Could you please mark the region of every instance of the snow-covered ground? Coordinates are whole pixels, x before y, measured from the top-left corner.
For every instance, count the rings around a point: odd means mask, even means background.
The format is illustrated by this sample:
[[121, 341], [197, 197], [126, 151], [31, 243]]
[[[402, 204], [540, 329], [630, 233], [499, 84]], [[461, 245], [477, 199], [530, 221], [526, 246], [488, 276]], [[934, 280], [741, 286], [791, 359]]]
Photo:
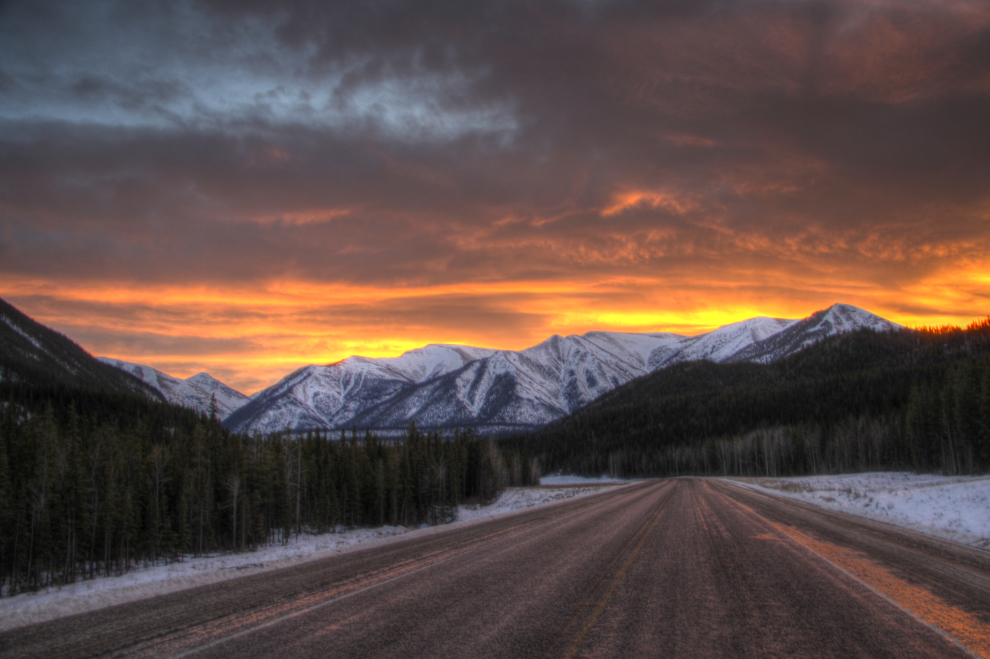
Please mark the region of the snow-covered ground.
[[542, 476], [540, 480], [541, 485], [545, 487], [550, 486], [563, 486], [584, 485], [608, 483], [625, 483], [630, 481], [627, 479], [620, 479], [612, 478], [606, 475], [596, 478], [592, 478], [574, 475], [570, 475], [552, 474], [554, 475]]
[[[554, 487], [510, 488], [489, 506], [460, 506], [457, 513], [457, 521], [452, 524], [415, 529], [393, 526], [293, 537], [289, 544], [264, 547], [253, 552], [192, 558], [176, 563], [135, 568], [125, 575], [90, 580], [64, 586], [0, 599], [0, 632], [27, 625], [256, 573], [288, 566], [332, 555], [389, 543], [400, 539], [441, 532], [454, 526], [467, 525], [523, 509], [596, 493], [621, 482], [609, 479], [603, 481], [560, 476], [543, 478]], [[553, 478], [567, 480], [573, 481], [555, 482]]]
[[591, 479], [575, 476], [541, 477], [541, 487], [527, 488], [512, 488], [503, 493], [493, 504], [486, 506], [460, 506], [457, 515], [458, 521], [464, 521], [501, 514], [567, 499], [596, 493], [609, 486], [629, 482], [606, 478], [598, 479]]
[[990, 549], [990, 476], [953, 477], [896, 472], [880, 472], [844, 475], [786, 478], [734, 479], [755, 488], [815, 504], [830, 509], [859, 515], [979, 548]]

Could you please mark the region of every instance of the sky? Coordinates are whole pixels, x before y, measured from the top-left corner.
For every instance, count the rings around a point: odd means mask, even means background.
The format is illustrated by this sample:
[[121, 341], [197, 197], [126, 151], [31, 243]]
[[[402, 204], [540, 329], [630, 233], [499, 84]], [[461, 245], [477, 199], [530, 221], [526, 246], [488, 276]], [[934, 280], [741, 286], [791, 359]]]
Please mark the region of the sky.
[[629, 0], [374, 0], [363, 2], [192, 0], [0, 0], [0, 297], [94, 353], [146, 364], [183, 378], [204, 370], [249, 394], [304, 364], [334, 362], [350, 355], [389, 356], [433, 342], [522, 350], [552, 335], [600, 330], [694, 334], [758, 315], [799, 318], [837, 302], [850, 303], [907, 326], [965, 324], [990, 313], [990, 8], [986, 0]]

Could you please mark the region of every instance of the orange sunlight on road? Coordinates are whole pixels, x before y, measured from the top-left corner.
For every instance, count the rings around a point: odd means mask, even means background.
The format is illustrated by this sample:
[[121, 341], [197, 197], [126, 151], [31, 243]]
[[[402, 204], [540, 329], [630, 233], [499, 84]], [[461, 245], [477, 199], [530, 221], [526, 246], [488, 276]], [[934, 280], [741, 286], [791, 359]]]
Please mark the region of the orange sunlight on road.
[[956, 607], [924, 588], [911, 584], [887, 569], [855, 551], [816, 539], [791, 527], [770, 522], [778, 531], [817, 554], [920, 619], [932, 626], [946, 631], [977, 655], [983, 657], [990, 657], [990, 626], [978, 616]]

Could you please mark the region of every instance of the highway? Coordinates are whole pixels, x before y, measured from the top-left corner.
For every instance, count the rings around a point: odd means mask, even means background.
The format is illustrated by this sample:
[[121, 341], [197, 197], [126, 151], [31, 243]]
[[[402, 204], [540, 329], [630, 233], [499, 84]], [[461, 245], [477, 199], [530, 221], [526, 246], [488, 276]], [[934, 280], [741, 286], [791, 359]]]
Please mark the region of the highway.
[[723, 480], [686, 478], [643, 482], [477, 524], [38, 625], [0, 634], [0, 656], [75, 657], [661, 657], [990, 657], [990, 553], [762, 493]]

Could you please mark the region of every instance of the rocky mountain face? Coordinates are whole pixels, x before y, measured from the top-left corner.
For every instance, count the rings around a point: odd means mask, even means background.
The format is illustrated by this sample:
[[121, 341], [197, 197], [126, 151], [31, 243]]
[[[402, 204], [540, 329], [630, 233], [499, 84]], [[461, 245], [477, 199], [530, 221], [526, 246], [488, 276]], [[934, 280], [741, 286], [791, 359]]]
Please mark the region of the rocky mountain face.
[[827, 337], [860, 329], [869, 329], [877, 331], [890, 331], [902, 327], [866, 311], [850, 305], [836, 304], [829, 308], [815, 313], [806, 319], [794, 323], [773, 334], [742, 348], [724, 361], [751, 361], [761, 363], [768, 363], [794, 353], [815, 342]]
[[218, 418], [224, 419], [232, 412], [245, 404], [249, 400], [247, 396], [229, 387], [206, 373], [200, 373], [184, 380], [168, 375], [151, 367], [100, 356], [99, 361], [131, 375], [161, 394], [167, 402], [191, 408], [203, 413], [209, 413], [212, 397], [216, 398]]
[[400, 432], [412, 421], [422, 428], [473, 426], [490, 433], [538, 427], [568, 414], [621, 384], [675, 363], [705, 359], [717, 362], [750, 361], [765, 362], [779, 359], [825, 337], [862, 328], [891, 331], [899, 326], [854, 306], [838, 304], [802, 320], [755, 318], [722, 327], [709, 333], [691, 337], [672, 334], [634, 334], [598, 332], [563, 337], [556, 335], [524, 351], [506, 351], [436, 344], [387, 359], [349, 358], [332, 365], [303, 367], [254, 397], [224, 420], [225, 426], [240, 432], [353, 428]]
[[462, 368], [467, 364], [489, 357], [497, 351], [488, 349], [451, 345], [430, 345], [406, 353], [399, 357], [376, 359], [354, 356], [334, 364], [324, 366], [314, 365], [304, 367], [287, 376], [273, 386], [255, 394], [250, 402], [226, 419], [224, 424], [239, 431], [267, 433], [288, 428], [296, 430], [316, 428], [349, 428], [357, 416], [409, 388], [435, 379]]

